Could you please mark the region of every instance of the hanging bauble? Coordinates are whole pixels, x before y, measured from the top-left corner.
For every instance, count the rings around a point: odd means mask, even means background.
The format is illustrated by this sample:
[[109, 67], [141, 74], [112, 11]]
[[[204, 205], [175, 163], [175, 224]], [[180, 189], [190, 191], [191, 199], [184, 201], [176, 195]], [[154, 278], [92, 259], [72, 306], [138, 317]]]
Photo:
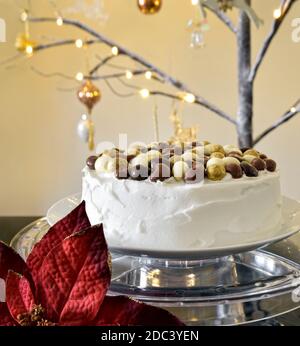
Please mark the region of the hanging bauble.
[[191, 40], [190, 47], [193, 48], [200, 48], [205, 46], [205, 33], [210, 30], [210, 27], [208, 23], [206, 18], [200, 20], [199, 19], [195, 20], [192, 19], [188, 21], [187, 26], [188, 30], [192, 31], [191, 32]]
[[92, 150], [93, 150], [95, 146], [94, 143], [95, 127], [93, 122], [90, 117], [88, 117], [85, 115], [84, 114], [78, 124], [77, 128], [77, 132], [79, 137], [83, 142], [88, 143], [89, 149]]
[[162, 4], [162, 0], [138, 0], [137, 3], [140, 10], [143, 14], [156, 14], [161, 8]]
[[191, 35], [191, 40], [190, 47], [193, 48], [199, 48], [204, 47], [205, 43], [204, 42], [204, 36], [202, 31], [198, 29], [197, 29], [193, 31]]
[[101, 99], [101, 92], [89, 79], [82, 84], [77, 93], [78, 98], [87, 108], [90, 114], [93, 108]]
[[31, 40], [27, 34], [23, 33], [18, 35], [15, 42], [15, 46], [18, 51], [23, 53], [32, 54], [37, 44], [35, 41]]

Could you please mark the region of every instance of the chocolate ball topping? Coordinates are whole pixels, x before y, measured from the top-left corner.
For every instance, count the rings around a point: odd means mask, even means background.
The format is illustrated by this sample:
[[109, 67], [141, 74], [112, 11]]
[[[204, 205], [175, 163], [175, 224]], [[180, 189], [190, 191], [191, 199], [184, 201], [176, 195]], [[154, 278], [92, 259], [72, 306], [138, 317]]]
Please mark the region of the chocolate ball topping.
[[266, 166], [266, 165], [265, 161], [260, 158], [257, 158], [253, 159], [251, 163], [257, 170], [261, 171], [265, 170]]
[[265, 160], [266, 164], [266, 167], [269, 172], [275, 172], [276, 170], [277, 165], [275, 161], [271, 159], [267, 159]]
[[241, 166], [244, 172], [247, 177], [257, 177], [258, 175], [258, 171], [254, 166], [249, 163], [245, 161], [244, 160], [241, 164]]
[[89, 169], [94, 170], [95, 170], [95, 162], [97, 161], [98, 157], [99, 156], [91, 156], [86, 160], [86, 164]]
[[149, 171], [148, 167], [141, 165], [137, 164], [139, 165], [129, 167], [129, 174], [132, 180], [142, 181], [147, 179], [149, 175]]
[[243, 175], [243, 171], [240, 165], [241, 164], [232, 163], [230, 163], [226, 165], [226, 171], [231, 174], [232, 178], [235, 179], [240, 179]]

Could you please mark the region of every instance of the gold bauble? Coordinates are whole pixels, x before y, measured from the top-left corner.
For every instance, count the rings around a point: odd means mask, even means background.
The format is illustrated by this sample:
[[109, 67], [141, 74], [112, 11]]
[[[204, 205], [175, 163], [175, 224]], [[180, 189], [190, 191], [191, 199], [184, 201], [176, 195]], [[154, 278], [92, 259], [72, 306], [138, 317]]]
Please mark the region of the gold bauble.
[[138, 0], [137, 3], [140, 10], [143, 14], [156, 14], [161, 8], [162, 4], [162, 0]]
[[[32, 49], [32, 53], [34, 49], [37, 45], [37, 43], [29, 38], [29, 36], [24, 33], [22, 33], [18, 35], [15, 42], [15, 46], [18, 51], [23, 53], [27, 53], [31, 51]], [[30, 51], [27, 49], [31, 47]]]
[[88, 80], [82, 84], [77, 93], [78, 98], [87, 108], [90, 114], [95, 105], [101, 100], [101, 93], [99, 89], [89, 80]]

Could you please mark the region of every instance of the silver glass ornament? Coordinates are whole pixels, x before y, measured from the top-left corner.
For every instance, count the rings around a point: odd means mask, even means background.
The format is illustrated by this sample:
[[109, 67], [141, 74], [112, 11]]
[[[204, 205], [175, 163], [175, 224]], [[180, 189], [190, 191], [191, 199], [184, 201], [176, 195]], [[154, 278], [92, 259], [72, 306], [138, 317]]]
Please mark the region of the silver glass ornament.
[[79, 137], [83, 142], [87, 143], [89, 139], [90, 129], [91, 125], [91, 121], [87, 119], [85, 120], [81, 119], [79, 123], [78, 124], [77, 129], [77, 133]]
[[191, 35], [191, 40], [190, 47], [193, 48], [200, 48], [204, 46], [204, 36], [201, 30], [197, 29], [198, 30], [194, 30]]

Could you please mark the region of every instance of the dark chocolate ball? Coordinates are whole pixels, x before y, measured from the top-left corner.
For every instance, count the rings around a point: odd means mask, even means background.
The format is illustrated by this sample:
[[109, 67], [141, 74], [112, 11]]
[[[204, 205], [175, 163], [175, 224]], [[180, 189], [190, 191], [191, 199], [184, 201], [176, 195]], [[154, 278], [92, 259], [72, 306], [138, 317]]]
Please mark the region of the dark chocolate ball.
[[264, 160], [260, 158], [256, 158], [252, 160], [251, 163], [257, 170], [261, 171], [265, 170], [266, 166], [266, 164]]
[[194, 184], [202, 182], [204, 179], [205, 172], [204, 174], [204, 172], [205, 170], [203, 165], [197, 165], [193, 170], [193, 168], [188, 170], [185, 174], [185, 175], [184, 179], [187, 184]]
[[149, 175], [149, 171], [148, 167], [140, 165], [135, 165], [137, 166], [133, 166], [129, 167], [129, 174], [132, 180], [142, 181], [147, 179]]
[[260, 154], [260, 158], [264, 160], [267, 159], [267, 155], [263, 154]]
[[229, 164], [227, 164], [226, 167], [225, 166], [227, 172], [231, 174], [231, 175], [234, 179], [238, 179], [242, 177], [243, 175], [243, 171], [240, 165], [239, 164], [231, 163]]
[[265, 161], [267, 170], [271, 172], [275, 172], [277, 167], [277, 165], [275, 161], [271, 159], [266, 159]]
[[244, 172], [247, 177], [257, 177], [258, 175], [258, 170], [253, 166], [249, 163], [245, 161], [243, 161], [242, 163], [241, 161], [241, 166]]
[[96, 156], [90, 156], [86, 161], [86, 165], [87, 165], [89, 169], [94, 170], [95, 170], [95, 162], [97, 161], [98, 157]]

